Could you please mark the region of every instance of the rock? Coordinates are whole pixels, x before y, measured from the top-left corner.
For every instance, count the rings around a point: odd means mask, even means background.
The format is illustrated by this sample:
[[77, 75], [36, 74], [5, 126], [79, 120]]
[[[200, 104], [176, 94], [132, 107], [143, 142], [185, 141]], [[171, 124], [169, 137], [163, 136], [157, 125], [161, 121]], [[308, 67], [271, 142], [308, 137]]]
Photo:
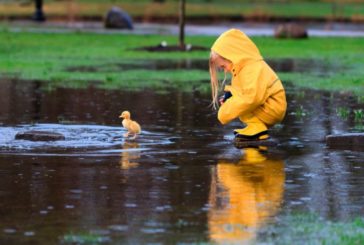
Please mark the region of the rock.
[[24, 140], [35, 141], [50, 141], [65, 140], [65, 136], [62, 134], [53, 132], [43, 131], [28, 131], [24, 132], [20, 132], [16, 134], [15, 139], [21, 140], [20, 139]]
[[131, 18], [128, 14], [128, 13], [117, 7], [112, 7], [108, 12], [106, 15], [105, 21], [104, 24], [106, 28], [125, 29], [133, 29], [133, 23]]
[[301, 25], [289, 23], [290, 24], [283, 24], [279, 25], [275, 28], [274, 33], [275, 38], [288, 38], [299, 39], [306, 38], [308, 37], [308, 33], [305, 27], [301, 26]]
[[333, 148], [339, 149], [356, 150], [363, 150], [364, 148], [364, 133], [346, 133], [344, 134], [330, 135], [326, 136], [326, 143], [328, 147]]

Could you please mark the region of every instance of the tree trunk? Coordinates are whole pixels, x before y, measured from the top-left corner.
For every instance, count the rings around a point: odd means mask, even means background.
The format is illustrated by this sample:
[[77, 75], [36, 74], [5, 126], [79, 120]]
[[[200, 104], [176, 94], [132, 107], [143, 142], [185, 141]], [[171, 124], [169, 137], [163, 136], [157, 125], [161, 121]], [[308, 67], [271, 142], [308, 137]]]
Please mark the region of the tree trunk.
[[185, 0], [180, 0], [179, 3], [179, 44], [180, 48], [184, 49], [185, 47], [185, 41], [184, 43], [185, 35]]
[[33, 20], [38, 21], [45, 21], [45, 17], [42, 9], [43, 7], [43, 0], [35, 0], [35, 14], [34, 12]]

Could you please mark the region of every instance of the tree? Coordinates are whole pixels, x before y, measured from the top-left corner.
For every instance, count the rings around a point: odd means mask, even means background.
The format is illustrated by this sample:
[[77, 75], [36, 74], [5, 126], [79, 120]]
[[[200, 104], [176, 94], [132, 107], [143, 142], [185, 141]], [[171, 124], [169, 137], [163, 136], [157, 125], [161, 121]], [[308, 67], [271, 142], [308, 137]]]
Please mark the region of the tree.
[[184, 41], [185, 37], [185, 0], [180, 0], [179, 3], [179, 45], [181, 49], [184, 49], [185, 47], [185, 39]]
[[38, 21], [45, 21], [45, 16], [42, 9], [43, 7], [43, 0], [35, 0], [35, 12], [33, 18], [33, 20]]

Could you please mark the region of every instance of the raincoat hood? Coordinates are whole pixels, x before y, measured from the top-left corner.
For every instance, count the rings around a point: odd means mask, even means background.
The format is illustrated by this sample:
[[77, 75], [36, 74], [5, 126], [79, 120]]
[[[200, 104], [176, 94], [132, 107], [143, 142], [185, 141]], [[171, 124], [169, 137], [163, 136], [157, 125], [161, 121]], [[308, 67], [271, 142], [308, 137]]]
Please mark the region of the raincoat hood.
[[219, 37], [212, 46], [211, 50], [215, 52], [226, 59], [230, 60], [234, 65], [240, 63], [244, 63], [250, 61], [255, 61], [263, 59], [258, 49], [255, 44], [251, 41], [249, 37], [241, 31], [236, 29], [230, 29], [219, 36]]

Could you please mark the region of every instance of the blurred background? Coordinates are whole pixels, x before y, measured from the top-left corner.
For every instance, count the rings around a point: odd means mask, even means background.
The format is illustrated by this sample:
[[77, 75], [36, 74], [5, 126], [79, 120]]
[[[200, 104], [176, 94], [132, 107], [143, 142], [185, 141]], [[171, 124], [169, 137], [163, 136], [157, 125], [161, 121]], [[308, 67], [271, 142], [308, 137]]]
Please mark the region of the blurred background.
[[[205, 23], [225, 21], [257, 20], [262, 21], [297, 20], [314, 21], [329, 21], [364, 22], [364, 0], [244, 0], [186, 0], [186, 15], [191, 22]], [[179, 0], [139, 0], [135, 1], [129, 0], [37, 0], [0, 0], [0, 16], [2, 20], [22, 20], [27, 19], [34, 14], [36, 5], [41, 8], [48, 20], [86, 21], [87, 20], [98, 21], [103, 20], [108, 10], [113, 6], [118, 6], [125, 10], [136, 21], [140, 21], [147, 22], [152, 21], [175, 22], [178, 17]]]

